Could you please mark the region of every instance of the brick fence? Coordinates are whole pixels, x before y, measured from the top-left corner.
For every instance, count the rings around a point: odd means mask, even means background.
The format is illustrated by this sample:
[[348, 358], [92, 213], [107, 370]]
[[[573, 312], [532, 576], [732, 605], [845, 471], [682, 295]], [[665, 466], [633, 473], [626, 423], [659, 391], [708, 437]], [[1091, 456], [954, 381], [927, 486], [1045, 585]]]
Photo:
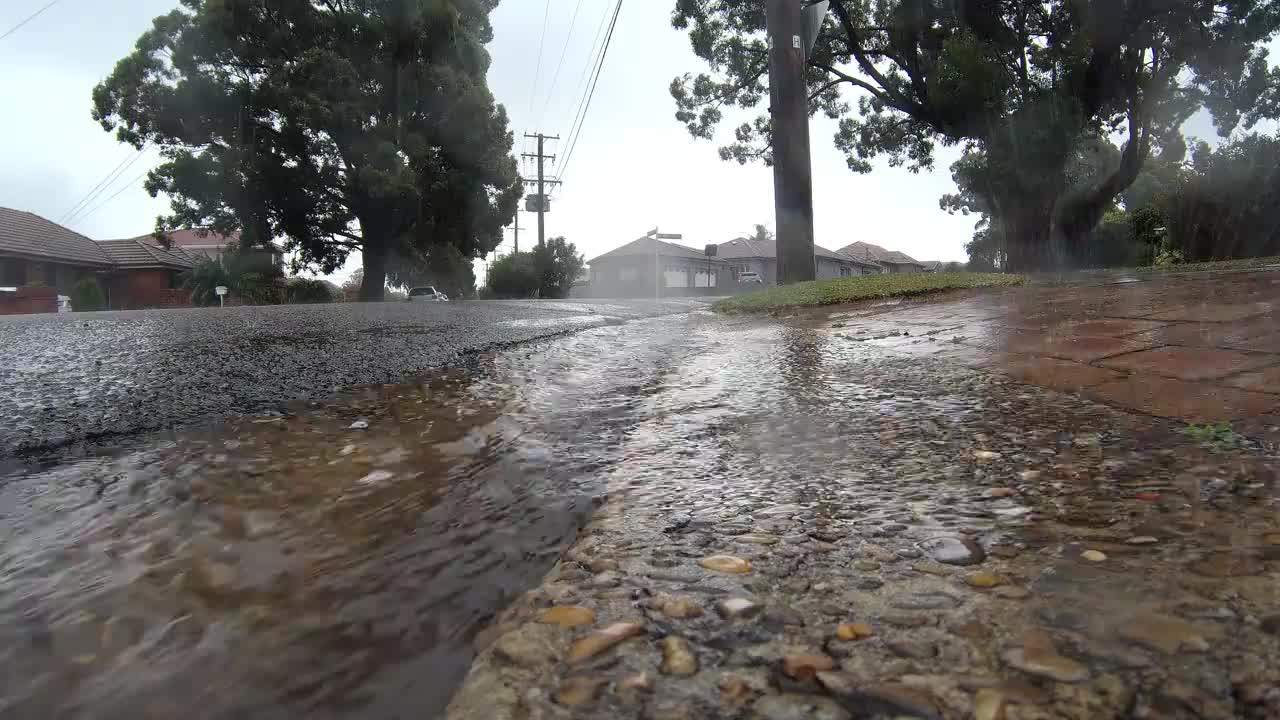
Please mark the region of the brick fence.
[[21, 287], [15, 292], [0, 292], [0, 315], [30, 314], [45, 313], [56, 313], [58, 309], [57, 290], [50, 287]]

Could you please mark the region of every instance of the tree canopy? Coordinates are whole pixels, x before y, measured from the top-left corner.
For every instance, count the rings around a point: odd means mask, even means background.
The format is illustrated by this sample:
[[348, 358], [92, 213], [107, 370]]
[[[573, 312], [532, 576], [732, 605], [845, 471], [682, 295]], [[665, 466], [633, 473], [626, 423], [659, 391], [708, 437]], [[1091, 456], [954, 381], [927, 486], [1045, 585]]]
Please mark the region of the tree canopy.
[[561, 298], [568, 297], [575, 281], [585, 265], [584, 257], [577, 251], [575, 245], [566, 241], [564, 236], [548, 239], [545, 245], [536, 247], [533, 251], [508, 254], [494, 261], [490, 266], [487, 286], [489, 294], [502, 298]]
[[[877, 156], [915, 172], [933, 167], [937, 146], [961, 146], [969, 183], [960, 189], [992, 215], [1009, 269], [1048, 267], [1068, 261], [1071, 249], [1089, 241], [1106, 208], [1135, 180], [1151, 153], [1180, 152], [1182, 123], [1199, 108], [1208, 107], [1221, 134], [1275, 114], [1280, 104], [1280, 73], [1268, 68], [1265, 43], [1280, 26], [1280, 3], [1275, 0], [833, 0], [807, 64], [811, 115], [820, 112], [840, 121], [835, 141], [853, 171], [868, 172]], [[763, 4], [755, 0], [677, 0], [672, 24], [688, 31], [694, 52], [708, 63], [711, 72], [675, 78], [671, 86], [679, 119], [695, 137], [712, 139], [726, 107], [755, 108], [767, 97], [767, 55]], [[764, 115], [737, 128], [734, 142], [720, 149], [725, 159], [770, 161], [770, 122]], [[1123, 147], [1108, 171], [1073, 177], [1083, 148], [1112, 135], [1125, 138]]]
[[490, 60], [484, 46], [493, 38], [489, 17], [498, 0], [182, 0], [180, 8], [156, 19], [134, 49], [94, 91], [94, 118], [133, 147], [157, 146], [166, 161], [148, 175], [147, 191], [171, 197], [171, 214], [157, 219], [159, 231], [179, 226], [208, 227], [224, 233], [242, 229], [244, 242], [253, 245], [282, 237], [298, 265], [330, 273], [357, 249], [363, 256], [362, 300], [382, 298], [388, 258], [394, 253], [424, 252], [436, 245], [451, 246], [465, 257], [478, 257], [495, 248], [522, 192], [505, 110], [494, 102], [485, 80]]

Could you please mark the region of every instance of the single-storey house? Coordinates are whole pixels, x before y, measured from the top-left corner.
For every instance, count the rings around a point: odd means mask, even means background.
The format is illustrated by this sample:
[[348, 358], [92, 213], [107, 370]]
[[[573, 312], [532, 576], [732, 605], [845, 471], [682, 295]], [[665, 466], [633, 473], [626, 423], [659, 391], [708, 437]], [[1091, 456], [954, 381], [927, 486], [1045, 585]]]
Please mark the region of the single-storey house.
[[735, 289], [736, 284], [727, 262], [718, 258], [709, 258], [701, 251], [646, 236], [633, 241], [589, 261], [590, 271], [590, 293], [592, 297], [641, 297], [715, 295], [727, 294]]
[[168, 307], [184, 307], [191, 305], [191, 292], [181, 288], [181, 275], [195, 266], [195, 260], [176, 245], [168, 250], [139, 239], [102, 241], [98, 243], [112, 260], [115, 267], [103, 284], [108, 307], [115, 309], [134, 309]]
[[[195, 260], [179, 248], [167, 250], [141, 239], [98, 242], [32, 213], [0, 207], [0, 287], [16, 289], [0, 297], [0, 313], [56, 312], [58, 296], [71, 296], [76, 285], [88, 277], [98, 282], [109, 309], [130, 309], [189, 305], [189, 293], [178, 288], [179, 274], [193, 267]], [[36, 296], [42, 299], [37, 303], [22, 298]]]
[[[735, 281], [745, 272], [755, 272], [765, 284], [772, 285], [777, 283], [777, 251], [776, 240], [765, 240], [740, 237], [717, 246], [717, 256], [729, 263]], [[857, 259], [814, 245], [816, 280], [881, 273], [883, 268], [875, 263]]]
[[840, 253], [862, 261], [875, 263], [883, 267], [885, 273], [912, 273], [925, 272], [926, 269], [922, 263], [901, 252], [888, 250], [880, 246], [863, 242], [856, 242], [839, 249]]
[[[240, 232], [235, 232], [229, 235], [223, 235], [204, 229], [179, 229], [164, 233], [164, 239], [170, 247], [179, 248], [187, 254], [197, 259], [201, 257], [218, 260], [229, 250], [237, 250], [242, 256], [267, 265], [278, 267], [283, 264], [283, 250], [273, 243], [268, 247], [239, 248]], [[135, 239], [154, 244], [165, 244], [152, 233]]]
[[42, 286], [55, 289], [58, 295], [70, 295], [72, 288], [86, 276], [96, 277], [114, 270], [114, 263], [103, 248], [90, 239], [69, 229], [28, 212], [0, 207], [0, 287], [15, 287]]

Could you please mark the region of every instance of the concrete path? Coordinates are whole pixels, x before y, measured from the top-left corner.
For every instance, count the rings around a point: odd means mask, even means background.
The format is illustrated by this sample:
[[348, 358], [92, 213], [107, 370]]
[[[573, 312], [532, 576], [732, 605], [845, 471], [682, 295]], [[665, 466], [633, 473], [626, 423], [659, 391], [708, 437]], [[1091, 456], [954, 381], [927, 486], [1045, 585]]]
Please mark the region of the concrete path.
[[943, 358], [1052, 389], [1076, 393], [1118, 408], [1193, 423], [1233, 422], [1242, 430], [1275, 442], [1280, 436], [1280, 343], [1280, 271], [1253, 271], [1166, 276], [1140, 281], [1115, 281], [1105, 284], [1033, 287], [954, 302], [833, 314], [832, 320], [849, 339], [909, 355]]

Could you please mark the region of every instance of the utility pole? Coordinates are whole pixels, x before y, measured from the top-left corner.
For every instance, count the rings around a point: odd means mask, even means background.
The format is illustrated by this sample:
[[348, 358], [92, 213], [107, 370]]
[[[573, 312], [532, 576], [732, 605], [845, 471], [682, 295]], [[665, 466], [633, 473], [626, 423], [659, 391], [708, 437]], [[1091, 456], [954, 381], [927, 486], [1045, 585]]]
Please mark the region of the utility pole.
[[519, 246], [518, 242], [519, 232], [522, 228], [519, 227], [519, 211], [517, 210], [512, 226], [513, 234], [514, 232], [513, 241], [514, 253], [519, 253]]
[[766, 24], [769, 48], [768, 55], [769, 66], [777, 252], [777, 282], [783, 284], [813, 280], [815, 275], [812, 183], [808, 115], [808, 92], [804, 77], [807, 53], [802, 0], [766, 0]]
[[544, 142], [549, 139], [558, 140], [558, 136], [546, 136], [540, 133], [532, 134], [525, 133], [524, 137], [537, 139], [537, 154], [523, 153], [523, 157], [537, 159], [537, 176], [536, 180], [525, 179], [524, 182], [536, 182], [538, 189], [537, 197], [538, 201], [536, 209], [538, 216], [538, 246], [542, 248], [545, 244], [545, 214], [549, 209], [545, 186], [561, 184], [559, 180], [549, 180], [545, 178], [544, 163], [545, 159], [556, 160], [554, 155], [547, 156], [544, 151]]

